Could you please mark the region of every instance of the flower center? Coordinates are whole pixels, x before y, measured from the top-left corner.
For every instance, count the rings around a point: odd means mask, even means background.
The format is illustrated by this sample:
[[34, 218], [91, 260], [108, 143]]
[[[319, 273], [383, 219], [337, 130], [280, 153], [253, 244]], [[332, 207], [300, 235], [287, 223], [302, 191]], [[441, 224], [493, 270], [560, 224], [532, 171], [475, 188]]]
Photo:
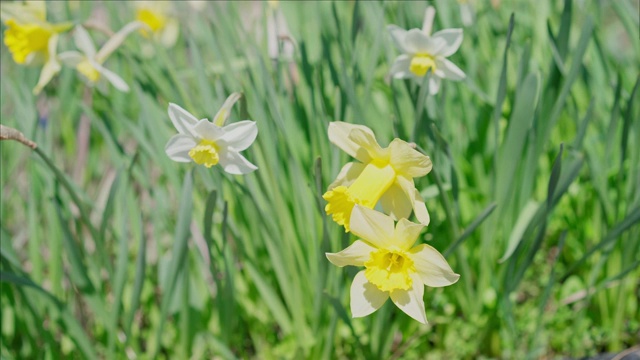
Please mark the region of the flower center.
[[76, 67], [77, 71], [79, 72], [87, 78], [90, 82], [94, 83], [98, 81], [100, 77], [100, 74], [98, 70], [87, 60], [82, 60]]
[[204, 165], [209, 168], [215, 165], [219, 162], [219, 149], [217, 145], [214, 141], [210, 140], [202, 139], [195, 147], [190, 150], [188, 154], [194, 161], [196, 163], [200, 165]]
[[329, 202], [325, 208], [326, 213], [332, 216], [333, 220], [340, 225], [344, 225], [346, 233], [350, 231], [350, 218], [353, 207], [357, 204], [370, 208], [374, 207], [380, 198], [389, 188], [395, 182], [396, 174], [393, 168], [389, 165], [380, 166], [379, 164], [369, 163], [355, 181], [348, 188], [345, 186], [339, 186], [325, 193], [322, 197]]
[[49, 38], [52, 36], [52, 31], [38, 25], [33, 24], [21, 25], [17, 23], [12, 19], [8, 19], [6, 23], [8, 27], [5, 32], [4, 37], [4, 42], [11, 53], [15, 62], [19, 64], [23, 64], [28, 60], [27, 57], [35, 52], [44, 52], [46, 55]]
[[[166, 24], [166, 17], [160, 13], [147, 8], [142, 8], [137, 10], [136, 15], [137, 20], [146, 24], [150, 28], [153, 33], [163, 28]], [[148, 31], [144, 29], [140, 29], [143, 35], [148, 37], [150, 35]]]
[[369, 260], [365, 262], [365, 275], [368, 280], [382, 291], [392, 291], [398, 289], [409, 290], [412, 285], [412, 281], [410, 274], [416, 271], [413, 260], [407, 256], [403, 251], [391, 251], [384, 249], [380, 249], [371, 253]]
[[409, 68], [411, 72], [417, 76], [421, 77], [425, 75], [430, 69], [432, 73], [436, 71], [436, 64], [433, 56], [427, 53], [417, 53], [412, 59]]

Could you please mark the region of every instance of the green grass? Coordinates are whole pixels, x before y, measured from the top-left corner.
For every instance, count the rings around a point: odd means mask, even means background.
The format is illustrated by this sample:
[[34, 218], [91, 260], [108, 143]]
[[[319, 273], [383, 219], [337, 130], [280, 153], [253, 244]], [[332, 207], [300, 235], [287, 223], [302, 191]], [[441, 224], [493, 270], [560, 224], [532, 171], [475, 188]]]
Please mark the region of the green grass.
[[[64, 69], [38, 98], [31, 94], [39, 70], [16, 65], [2, 45], [1, 124], [16, 128], [40, 145], [36, 151], [10, 141], [0, 142], [2, 196], [0, 234], [1, 357], [6, 358], [258, 358], [262, 359], [443, 358], [501, 358], [578, 357], [620, 351], [639, 343], [640, 235], [640, 125], [638, 3], [634, 1], [476, 1], [474, 23], [464, 28], [464, 43], [451, 59], [468, 74], [464, 83], [446, 82], [435, 98], [425, 98], [415, 83], [384, 79], [397, 52], [385, 30], [388, 23], [407, 28], [420, 27], [426, 2], [279, 2], [297, 47], [292, 62], [268, 58], [265, 20], [272, 12], [264, 3], [253, 29], [248, 29], [248, 4], [210, 3], [204, 12], [196, 12], [184, 3], [176, 4], [182, 33], [171, 50], [155, 44], [155, 56], [146, 59], [139, 50], [146, 39], [134, 33], [106, 64], [130, 84], [130, 94], [93, 92], [83, 101], [84, 86], [72, 69]], [[353, 239], [325, 215], [322, 195], [348, 157], [327, 140], [328, 123], [337, 120], [368, 125], [384, 147], [395, 137], [413, 141], [433, 160], [433, 172], [416, 182], [431, 213], [431, 224], [421, 238], [442, 252], [461, 279], [453, 286], [424, 291], [428, 326], [418, 324], [388, 302], [370, 317], [351, 319], [348, 288], [357, 269], [332, 267], [323, 254], [343, 249]], [[243, 177], [169, 160], [164, 153], [165, 143], [175, 131], [167, 115], [168, 102], [179, 104], [200, 118], [213, 116], [228, 94], [237, 91], [245, 94], [230, 120], [257, 120], [259, 138], [245, 154], [260, 170]], [[104, 9], [109, 27], [117, 30], [134, 18], [131, 7], [111, 2], [55, 3], [50, 4], [50, 19], [85, 22], [96, 8]], [[434, 30], [462, 26], [458, 2], [438, 0]], [[77, 161], [82, 141], [88, 141], [87, 161]], [[60, 49], [73, 48], [70, 37], [64, 34]], [[82, 122], [91, 126], [87, 137], [78, 131]], [[102, 42], [104, 35], [91, 31]]]

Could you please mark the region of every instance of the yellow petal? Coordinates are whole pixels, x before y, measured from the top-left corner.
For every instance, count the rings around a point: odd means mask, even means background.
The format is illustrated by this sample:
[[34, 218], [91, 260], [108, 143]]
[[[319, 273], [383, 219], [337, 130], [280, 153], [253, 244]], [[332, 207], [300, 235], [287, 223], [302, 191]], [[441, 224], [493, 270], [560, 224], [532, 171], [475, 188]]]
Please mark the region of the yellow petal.
[[396, 290], [391, 293], [391, 298], [395, 305], [412, 318], [426, 325], [427, 321], [424, 305], [423, 294], [424, 296], [424, 287], [419, 277], [414, 274], [412, 276], [414, 282], [410, 290]]
[[334, 188], [338, 186], [342, 186], [349, 187], [358, 177], [365, 167], [365, 164], [350, 162], [345, 164], [336, 178], [328, 187], [328, 190], [332, 190]]
[[434, 248], [426, 244], [422, 244], [413, 248], [407, 252], [413, 261], [418, 275], [424, 284], [431, 287], [441, 287], [451, 285], [458, 281], [460, 275], [453, 272], [453, 271], [442, 255]]
[[331, 122], [329, 125], [328, 132], [329, 140], [334, 144], [351, 156], [364, 163], [370, 162], [371, 158], [366, 150], [363, 150], [360, 144], [355, 143], [349, 136], [352, 130], [358, 129], [368, 134], [372, 137], [375, 138], [372, 130], [366, 126], [351, 124], [343, 122]]
[[349, 266], [364, 266], [364, 262], [368, 260], [371, 252], [376, 250], [374, 247], [361, 240], [356, 240], [352, 245], [337, 253], [326, 253], [328, 260], [333, 264], [340, 267]]
[[350, 305], [353, 318], [366, 316], [374, 312], [382, 306], [389, 297], [389, 293], [381, 291], [374, 285], [369, 282], [364, 275], [364, 271], [360, 271], [355, 277], [352, 283], [350, 291]]
[[394, 231], [394, 221], [388, 216], [375, 210], [370, 209], [362, 206], [355, 205], [351, 213], [350, 224], [351, 230], [355, 235], [379, 248], [388, 248], [393, 239]]
[[418, 224], [411, 222], [404, 218], [403, 218], [398, 221], [395, 230], [395, 244], [403, 250], [407, 250], [411, 248], [416, 241], [424, 227], [424, 225]]
[[379, 201], [384, 213], [388, 214], [395, 220], [409, 217], [412, 211], [413, 205], [400, 186], [393, 184], [382, 196]]
[[396, 184], [400, 186], [413, 205], [413, 209], [416, 217], [420, 223], [424, 225], [428, 225], [430, 221], [430, 217], [428, 211], [424, 202], [420, 194], [416, 188], [412, 179], [401, 176], [396, 176]]
[[424, 176], [430, 172], [432, 168], [432, 163], [430, 158], [414, 149], [405, 141], [398, 139], [394, 139], [389, 146], [390, 152], [390, 162], [392, 166], [400, 176], [401, 175], [412, 178]]

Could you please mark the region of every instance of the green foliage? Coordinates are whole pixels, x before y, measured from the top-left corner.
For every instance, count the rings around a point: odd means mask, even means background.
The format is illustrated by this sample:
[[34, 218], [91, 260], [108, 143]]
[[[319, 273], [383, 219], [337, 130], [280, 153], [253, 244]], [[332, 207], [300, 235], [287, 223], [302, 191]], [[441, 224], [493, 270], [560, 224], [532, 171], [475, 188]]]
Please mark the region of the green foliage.
[[[108, 67], [124, 77], [132, 92], [89, 93], [89, 102], [74, 70], [65, 68], [38, 98], [31, 94], [38, 70], [17, 66], [2, 47], [1, 123], [18, 129], [40, 146], [34, 151], [15, 142], [1, 141], [0, 300], [2, 304], [0, 356], [8, 358], [258, 358], [262, 359], [399, 358], [496, 358], [577, 357], [621, 350], [638, 343], [640, 255], [640, 148], [638, 7], [632, 2], [513, 1], [469, 3], [476, 15], [464, 31], [464, 43], [452, 59], [467, 75], [465, 82], [446, 82], [438, 95], [429, 98], [416, 83], [384, 79], [397, 52], [386, 32], [386, 24], [420, 28], [426, 2], [279, 2], [296, 47], [292, 60], [268, 57], [266, 21], [276, 15], [267, 4], [209, 3], [204, 11], [196, 11], [183, 2], [175, 2], [181, 33], [177, 44], [169, 50], [135, 33], [107, 62]], [[416, 182], [431, 212], [431, 223], [421, 239], [443, 252], [461, 279], [456, 285], [424, 291], [428, 325], [417, 324], [389, 303], [367, 318], [351, 319], [348, 288], [357, 269], [331, 267], [323, 253], [342, 249], [353, 239], [326, 216], [321, 196], [347, 159], [327, 138], [328, 123], [339, 120], [370, 126], [383, 146], [396, 137], [412, 141], [433, 160], [433, 172]], [[237, 91], [245, 95], [230, 120], [255, 119], [260, 130], [256, 143], [244, 153], [260, 170], [242, 177], [168, 160], [163, 148], [174, 131], [166, 111], [169, 101], [180, 105], [201, 118], [213, 116], [228, 94]], [[85, 22], [93, 11], [104, 12], [111, 28], [117, 30], [135, 17], [131, 6], [111, 2], [49, 3], [52, 18]], [[435, 30], [462, 26], [459, 2], [437, 0]], [[140, 49], [150, 46], [155, 55], [147, 58]], [[72, 47], [71, 41], [62, 38], [60, 48]]]

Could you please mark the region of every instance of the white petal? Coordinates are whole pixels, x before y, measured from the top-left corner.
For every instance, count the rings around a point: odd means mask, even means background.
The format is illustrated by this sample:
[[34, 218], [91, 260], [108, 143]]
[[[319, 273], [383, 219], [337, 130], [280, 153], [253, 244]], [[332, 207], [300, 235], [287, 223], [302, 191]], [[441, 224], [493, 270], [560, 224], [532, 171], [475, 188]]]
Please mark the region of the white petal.
[[56, 51], [57, 49], [57, 44], [59, 36], [58, 34], [53, 34], [50, 38], [48, 44], [48, 49], [49, 57], [47, 61], [44, 65], [41, 71], [38, 82], [34, 88], [32, 92], [36, 95], [41, 92], [41, 91], [61, 69], [61, 66], [57, 59]]
[[353, 141], [350, 137], [351, 130], [355, 129], [359, 129], [364, 132], [368, 133], [375, 138], [372, 130], [364, 125], [357, 125], [344, 122], [330, 122], [328, 130], [328, 136], [330, 141], [348, 154], [364, 163], [368, 163], [371, 159], [367, 151], [361, 148], [361, 146]]
[[410, 71], [411, 55], [404, 54], [397, 57], [391, 67], [389, 73], [395, 78], [408, 78], [412, 76]]
[[218, 139], [224, 135], [223, 129], [217, 126], [211, 122], [206, 119], [201, 119], [192, 128], [194, 133], [201, 139], [214, 140], [214, 141]]
[[427, 35], [430, 35], [431, 33], [432, 28], [435, 15], [436, 11], [434, 7], [429, 5], [426, 9], [423, 21], [422, 31]]
[[174, 19], [170, 19], [165, 26], [160, 35], [160, 42], [164, 47], [169, 48], [173, 46], [176, 42], [178, 38], [179, 32], [179, 26], [178, 22]]
[[245, 158], [240, 154], [234, 151], [221, 151], [219, 161], [220, 164], [226, 172], [235, 175], [242, 175], [250, 173], [256, 170], [258, 168], [253, 164], [251, 163]]
[[409, 250], [413, 245], [416, 241], [425, 226], [421, 224], [418, 224], [411, 222], [405, 218], [401, 218], [396, 225], [394, 236], [395, 240], [394, 244], [404, 250]]
[[396, 176], [396, 184], [401, 187], [408, 199], [411, 201], [415, 215], [419, 222], [424, 225], [428, 225], [430, 221], [430, 217], [423, 199], [419, 192], [415, 187], [413, 180], [402, 176]]
[[189, 135], [195, 138], [195, 135], [192, 128], [197, 124], [198, 120], [191, 114], [181, 107], [173, 103], [170, 103], [168, 109], [168, 114], [174, 126], [179, 133]]
[[459, 48], [463, 40], [463, 30], [458, 28], [459, 29], [445, 29], [437, 32], [432, 35], [432, 39], [438, 41], [443, 40], [445, 45], [437, 52], [431, 54], [436, 55], [447, 57], [455, 53]]
[[389, 293], [381, 291], [367, 280], [363, 270], [357, 273], [352, 283], [350, 291], [350, 305], [353, 318], [366, 316], [374, 312], [382, 306], [389, 297]]
[[228, 118], [231, 113], [231, 109], [236, 102], [242, 97], [242, 94], [237, 92], [230, 95], [225, 101], [222, 106], [216, 114], [213, 119], [213, 123], [221, 127], [222, 127]]
[[423, 294], [424, 296], [424, 286], [417, 275], [413, 274], [411, 276], [413, 282], [412, 287], [408, 290], [396, 290], [391, 293], [391, 298], [395, 305], [412, 318], [426, 325], [427, 321], [424, 305]]
[[191, 162], [192, 160], [188, 154], [190, 150], [196, 146], [197, 144], [193, 138], [187, 135], [177, 134], [170, 138], [165, 147], [165, 151], [168, 157], [173, 160], [179, 162]]
[[405, 39], [405, 46], [408, 53], [412, 55], [418, 53], [436, 54], [440, 53], [442, 49], [446, 46], [446, 42], [441, 39], [435, 39], [428, 36], [419, 29], [412, 29], [407, 32]]
[[132, 32], [137, 30], [146, 25], [141, 22], [135, 21], [130, 23], [125, 26], [111, 37], [102, 47], [98, 52], [95, 57], [96, 61], [100, 63], [104, 63], [111, 53], [117, 49], [124, 41], [128, 35]]
[[428, 286], [433, 287], [441, 287], [450, 285], [458, 281], [460, 275], [454, 273], [450, 266], [441, 254], [434, 248], [426, 244], [422, 244], [413, 248], [408, 252], [415, 265], [417, 272], [420, 277], [422, 282]]
[[352, 233], [364, 240], [379, 248], [388, 248], [389, 244], [392, 242], [394, 233], [394, 222], [392, 218], [378, 211], [357, 205], [355, 205], [352, 211], [350, 219], [350, 229]]
[[326, 253], [326, 256], [331, 263], [339, 267], [350, 266], [364, 266], [364, 263], [369, 260], [371, 252], [376, 250], [374, 247], [365, 242], [357, 239], [355, 242], [343, 250], [337, 253]]
[[100, 65], [96, 62], [92, 61], [92, 65], [99, 71], [102, 76], [111, 83], [114, 87], [120, 91], [125, 92], [129, 92], [129, 87], [127, 84], [120, 76], [113, 72]]
[[384, 212], [388, 214], [396, 220], [409, 217], [413, 209], [413, 205], [400, 186], [394, 183], [382, 196], [379, 201], [380, 204]]
[[80, 53], [76, 51], [67, 51], [62, 53], [58, 54], [58, 58], [64, 65], [75, 68], [77, 67], [77, 65], [86, 59], [86, 57]]
[[374, 159], [383, 158], [388, 151], [381, 148], [372, 132], [363, 131], [362, 129], [356, 129], [351, 130], [348, 137], [352, 142], [360, 147], [356, 154], [356, 159], [365, 162], [361, 159]]
[[404, 45], [404, 41], [406, 34], [407, 30], [403, 29], [396, 25], [388, 25], [387, 28], [394, 43], [398, 50], [402, 52], [407, 52], [405, 47]]
[[464, 80], [466, 76], [464, 72], [453, 63], [445, 58], [440, 58], [436, 60], [436, 67], [438, 70], [443, 72], [444, 78], [456, 81]]
[[361, 163], [350, 162], [345, 164], [336, 178], [328, 187], [328, 190], [332, 190], [334, 188], [338, 186], [344, 186], [348, 187], [353, 183], [364, 169], [365, 165]]
[[389, 146], [390, 152], [390, 163], [397, 173], [401, 174], [407, 177], [415, 178], [424, 176], [430, 172], [432, 168], [432, 163], [429, 157], [412, 148], [408, 143], [400, 139], [394, 139]]
[[430, 95], [434, 95], [438, 93], [439, 91], [441, 80], [439, 77], [430, 75], [428, 80], [429, 92]]
[[92, 58], [96, 55], [96, 49], [92, 39], [86, 30], [82, 26], [78, 25], [75, 29], [74, 36], [74, 40], [76, 47], [84, 53], [87, 57]]
[[222, 139], [231, 147], [236, 151], [241, 151], [247, 149], [256, 139], [258, 132], [256, 121], [245, 120], [230, 124], [222, 128], [224, 132]]

